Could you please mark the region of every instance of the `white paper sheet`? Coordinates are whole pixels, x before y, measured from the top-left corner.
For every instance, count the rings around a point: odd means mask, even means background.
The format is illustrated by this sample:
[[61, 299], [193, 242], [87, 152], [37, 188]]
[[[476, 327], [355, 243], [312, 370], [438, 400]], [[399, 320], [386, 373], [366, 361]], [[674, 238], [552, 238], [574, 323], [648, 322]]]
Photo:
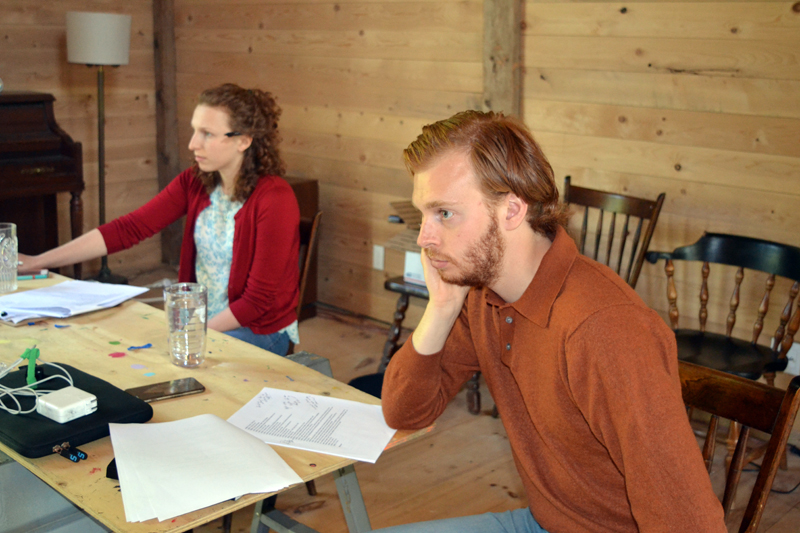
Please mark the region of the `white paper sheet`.
[[378, 458], [396, 431], [386, 424], [380, 406], [323, 396], [266, 388], [227, 420], [231, 423], [267, 443], [329, 454], [374, 463]]
[[216, 416], [206, 414], [178, 421], [155, 424], [110, 424], [110, 434], [116, 461], [126, 518], [131, 523], [155, 518], [162, 521], [249, 493], [272, 492], [303, 481], [268, 445]]
[[115, 306], [148, 290], [141, 287], [72, 280], [47, 287], [14, 293], [0, 297], [0, 319], [16, 323], [33, 318], [49, 317], [64, 318]]

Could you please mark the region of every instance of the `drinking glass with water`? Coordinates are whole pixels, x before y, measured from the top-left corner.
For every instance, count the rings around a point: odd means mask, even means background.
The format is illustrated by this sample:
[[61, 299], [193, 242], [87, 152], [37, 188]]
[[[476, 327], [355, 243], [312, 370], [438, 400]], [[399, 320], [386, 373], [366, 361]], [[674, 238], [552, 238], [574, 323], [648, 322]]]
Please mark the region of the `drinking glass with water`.
[[207, 289], [204, 285], [197, 283], [180, 283], [164, 288], [165, 310], [167, 316], [169, 340], [169, 350], [172, 363], [179, 366], [189, 368], [199, 366], [204, 360], [207, 323]]
[[17, 287], [18, 247], [16, 232], [16, 225], [12, 223], [0, 223], [0, 294], [15, 291]]

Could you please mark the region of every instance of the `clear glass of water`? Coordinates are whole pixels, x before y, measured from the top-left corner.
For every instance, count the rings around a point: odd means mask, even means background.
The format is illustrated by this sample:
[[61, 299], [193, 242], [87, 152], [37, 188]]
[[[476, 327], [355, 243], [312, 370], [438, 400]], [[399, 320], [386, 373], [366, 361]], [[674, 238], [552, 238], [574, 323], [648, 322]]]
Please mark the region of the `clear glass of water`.
[[190, 368], [199, 366], [204, 360], [207, 326], [207, 289], [204, 285], [197, 283], [180, 283], [164, 288], [165, 311], [167, 316], [169, 341], [169, 350], [172, 363], [178, 366]]
[[13, 223], [0, 223], [0, 294], [16, 291], [17, 287], [18, 245], [16, 233], [16, 225]]

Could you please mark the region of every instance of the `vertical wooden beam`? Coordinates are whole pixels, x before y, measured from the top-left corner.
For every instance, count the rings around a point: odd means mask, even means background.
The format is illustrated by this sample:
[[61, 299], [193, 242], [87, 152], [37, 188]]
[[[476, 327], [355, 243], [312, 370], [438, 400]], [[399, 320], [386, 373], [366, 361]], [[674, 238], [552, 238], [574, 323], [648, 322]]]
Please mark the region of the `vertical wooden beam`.
[[[180, 172], [177, 114], [176, 59], [174, 28], [174, 0], [153, 0], [153, 15], [156, 97], [157, 150], [158, 158], [158, 182], [160, 191]], [[179, 261], [182, 231], [182, 223], [178, 221], [167, 228], [161, 233], [162, 261], [172, 265], [177, 265]]]
[[484, 57], [483, 61], [484, 79], [483, 105], [485, 111], [499, 111], [522, 118], [522, 44], [523, 0], [484, 0]]

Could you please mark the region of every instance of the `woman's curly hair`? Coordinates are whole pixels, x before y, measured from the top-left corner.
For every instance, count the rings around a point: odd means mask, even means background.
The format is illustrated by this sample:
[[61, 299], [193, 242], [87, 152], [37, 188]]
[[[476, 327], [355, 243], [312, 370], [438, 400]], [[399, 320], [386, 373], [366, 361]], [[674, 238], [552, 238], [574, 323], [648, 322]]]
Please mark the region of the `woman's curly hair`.
[[[255, 89], [244, 89], [234, 84], [225, 84], [203, 91], [199, 96], [198, 105], [222, 108], [229, 114], [230, 127], [233, 131], [252, 137], [252, 144], [244, 153], [244, 159], [231, 196], [234, 201], [245, 201], [253, 191], [259, 178], [265, 175], [284, 176], [285, 166], [279, 153], [280, 136], [278, 130], [278, 120], [282, 112], [271, 93]], [[196, 174], [201, 180], [209, 194], [219, 185], [222, 176], [217, 172], [205, 172], [200, 170], [196, 161], [193, 166]]]

